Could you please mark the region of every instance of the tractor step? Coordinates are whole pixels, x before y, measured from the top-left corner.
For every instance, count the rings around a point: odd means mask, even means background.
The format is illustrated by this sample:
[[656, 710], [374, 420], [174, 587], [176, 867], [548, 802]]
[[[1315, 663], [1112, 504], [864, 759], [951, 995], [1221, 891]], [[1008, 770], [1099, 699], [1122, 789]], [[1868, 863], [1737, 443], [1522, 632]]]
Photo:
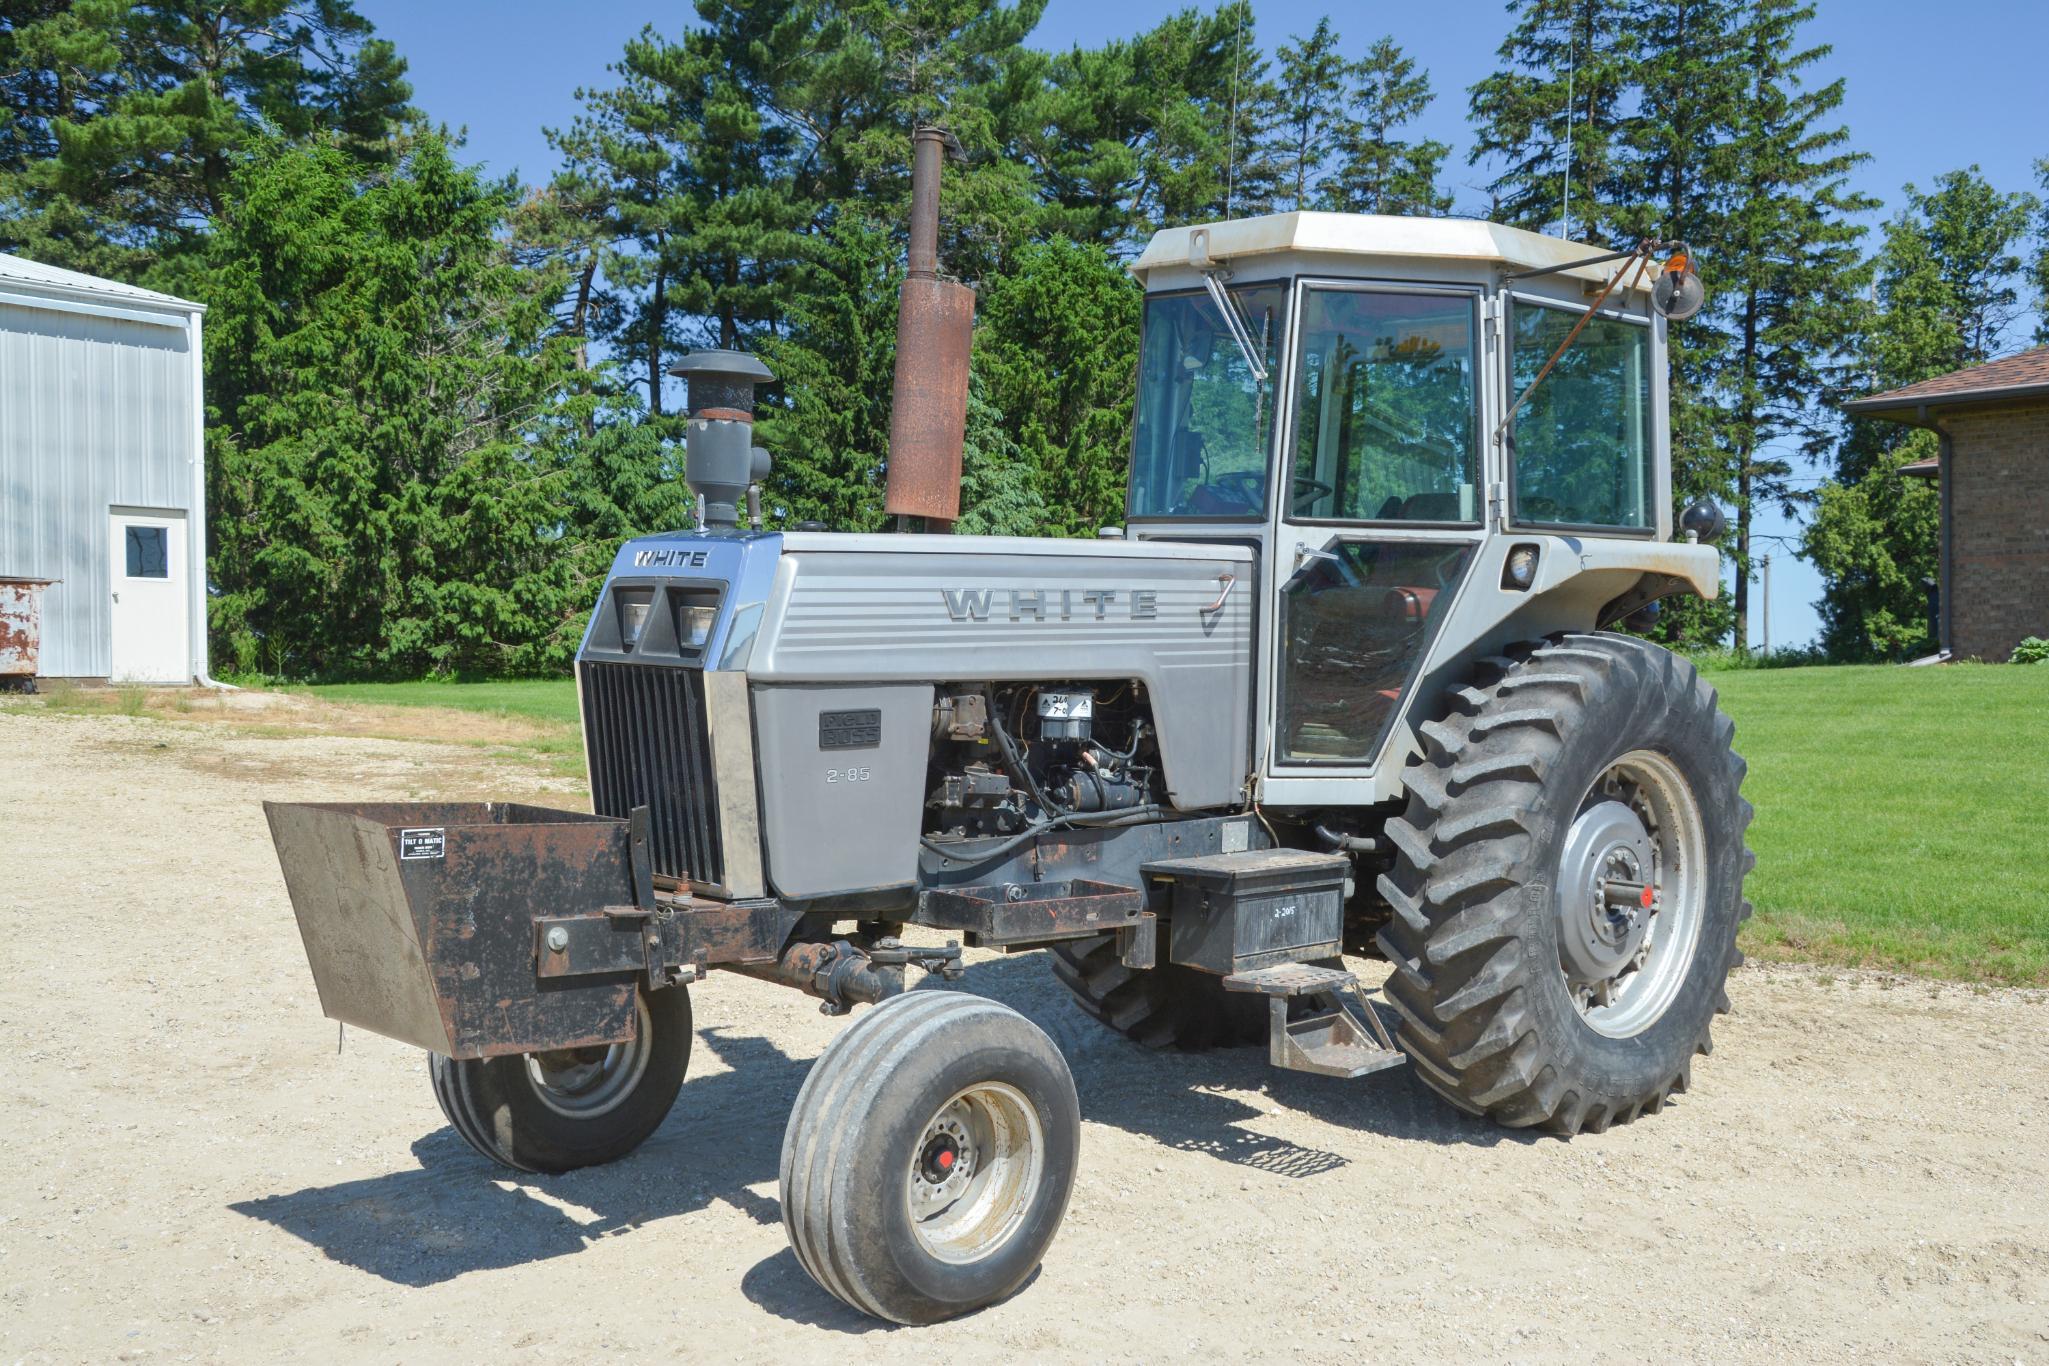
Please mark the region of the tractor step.
[[[1394, 1046], [1383, 1025], [1360, 992], [1358, 980], [1348, 971], [1301, 963], [1288, 963], [1231, 975], [1223, 979], [1225, 990], [1263, 995], [1270, 1000], [1270, 1062], [1279, 1068], [1352, 1079], [1396, 1066], [1407, 1060]], [[1291, 1015], [1290, 1002], [1305, 997], [1314, 1009], [1301, 1015]]]
[[1357, 988], [1357, 980], [1353, 974], [1342, 969], [1328, 968], [1305, 963], [1290, 962], [1233, 974], [1222, 979], [1224, 988], [1229, 991], [1288, 998]]

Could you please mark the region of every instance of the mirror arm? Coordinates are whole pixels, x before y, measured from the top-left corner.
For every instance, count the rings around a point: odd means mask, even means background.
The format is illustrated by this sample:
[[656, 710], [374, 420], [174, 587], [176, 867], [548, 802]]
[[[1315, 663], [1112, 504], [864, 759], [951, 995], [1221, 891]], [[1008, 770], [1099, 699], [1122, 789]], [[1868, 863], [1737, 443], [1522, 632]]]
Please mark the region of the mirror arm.
[[[1536, 390], [1587, 325], [1598, 313], [1615, 288], [1629, 272], [1632, 263], [1636, 264], [1638, 280], [1649, 267], [1652, 252], [1668, 244], [1654, 242], [1647, 239], [1636, 248], [1596, 259], [1603, 260], [1627, 259], [1551, 355], [1531, 382], [1508, 407], [1494, 433], [1494, 442], [1499, 445], [1508, 434], [1513, 418], [1521, 406]], [[1528, 272], [1535, 275], [1549, 272]]]

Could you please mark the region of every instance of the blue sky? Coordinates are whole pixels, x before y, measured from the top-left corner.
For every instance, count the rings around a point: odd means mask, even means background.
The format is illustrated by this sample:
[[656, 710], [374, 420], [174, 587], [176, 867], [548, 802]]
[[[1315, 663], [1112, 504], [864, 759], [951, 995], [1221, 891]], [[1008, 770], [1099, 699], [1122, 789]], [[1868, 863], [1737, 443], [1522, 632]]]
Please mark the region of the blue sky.
[[[1856, 186], [1892, 206], [1906, 182], [1925, 184], [1945, 170], [1976, 163], [2001, 190], [2035, 189], [2032, 162], [2049, 154], [2049, 81], [2043, 77], [2043, 53], [2049, 50], [2049, 5], [2036, 0], [1821, 0], [1808, 39], [1835, 49], [1815, 72], [1817, 80], [1848, 78], [1843, 118], [1870, 160], [1856, 176]], [[541, 130], [573, 119], [578, 87], [602, 85], [624, 42], [645, 25], [676, 33], [694, 13], [687, 4], [581, 0], [572, 6], [540, 0], [358, 0], [358, 7], [408, 58], [419, 104], [436, 120], [468, 129], [468, 154], [494, 170], [541, 179], [554, 163]], [[1493, 69], [1495, 49], [1510, 25], [1503, 0], [1434, 0], [1430, 3], [1361, 7], [1300, 0], [1255, 1], [1260, 45], [1269, 48], [1330, 12], [1351, 56], [1386, 32], [1428, 69], [1439, 97], [1418, 128], [1456, 148], [1449, 167], [1463, 206], [1475, 200], [1486, 169], [1466, 167], [1465, 89]], [[1095, 43], [1139, 31], [1187, 4], [1182, 0], [1051, 0], [1033, 41], [1048, 48]], [[1773, 644], [1797, 644], [1814, 637], [1819, 583], [1812, 569], [1783, 551], [1774, 555], [1772, 591]], [[1771, 515], [1760, 529], [1765, 535], [1796, 536], [1798, 529]], [[1763, 625], [1753, 609], [1753, 643]]]

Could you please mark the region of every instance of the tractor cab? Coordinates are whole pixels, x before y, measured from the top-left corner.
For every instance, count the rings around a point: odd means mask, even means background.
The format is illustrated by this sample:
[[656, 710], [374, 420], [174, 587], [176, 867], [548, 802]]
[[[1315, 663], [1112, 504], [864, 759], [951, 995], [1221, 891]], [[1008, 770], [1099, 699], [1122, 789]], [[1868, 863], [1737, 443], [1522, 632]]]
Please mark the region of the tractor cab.
[[[1162, 231], [1131, 267], [1146, 289], [1126, 532], [1135, 539], [1234, 541], [1258, 550], [1267, 800], [1329, 800], [1338, 779], [1355, 798], [1393, 795], [1382, 753], [1424, 667], [1464, 661], [1497, 638], [1527, 638], [1548, 612], [1534, 609], [1549, 567], [1594, 568], [1586, 547], [1603, 546], [1631, 566], [1671, 535], [1665, 318], [1653, 302], [1660, 278], [1683, 268], [1640, 251], [1617, 253], [1480, 221], [1295, 213]], [[1640, 568], [1624, 568], [1576, 589], [1623, 597], [1639, 585]], [[1430, 643], [1461, 612], [1458, 660], [1430, 659]], [[1714, 558], [1703, 546], [1683, 577], [1694, 582]]]

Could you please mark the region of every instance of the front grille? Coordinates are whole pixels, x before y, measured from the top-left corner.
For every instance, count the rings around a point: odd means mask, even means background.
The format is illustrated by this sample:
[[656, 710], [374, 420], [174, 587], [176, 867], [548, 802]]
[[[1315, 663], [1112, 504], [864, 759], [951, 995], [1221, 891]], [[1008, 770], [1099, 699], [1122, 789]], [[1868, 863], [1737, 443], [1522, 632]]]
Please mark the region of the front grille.
[[649, 807], [654, 872], [658, 876], [716, 885], [724, 881], [723, 858], [702, 672], [682, 667], [590, 662], [582, 665], [582, 702], [595, 810], [602, 815], [626, 818], [636, 805]]

